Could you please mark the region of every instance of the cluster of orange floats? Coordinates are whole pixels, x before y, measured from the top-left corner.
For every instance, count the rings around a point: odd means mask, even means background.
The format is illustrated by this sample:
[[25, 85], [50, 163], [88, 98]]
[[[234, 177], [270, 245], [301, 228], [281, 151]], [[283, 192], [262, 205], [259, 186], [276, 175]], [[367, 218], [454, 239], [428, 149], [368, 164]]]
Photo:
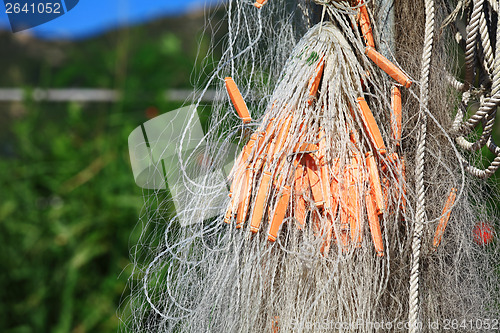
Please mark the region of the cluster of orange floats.
[[[291, 114], [284, 119], [270, 119], [266, 129], [254, 132], [238, 158], [231, 172], [234, 176], [230, 191], [231, 200], [225, 215], [226, 224], [236, 220], [236, 228], [242, 228], [247, 222], [252, 233], [258, 232], [265, 216], [269, 222], [268, 240], [274, 242], [277, 238], [278, 232], [287, 215], [292, 215], [299, 229], [304, 228], [307, 219], [312, 222], [314, 233], [323, 238], [321, 253], [328, 253], [332, 239], [338, 240], [343, 253], [362, 244], [364, 224], [363, 212], [365, 212], [375, 250], [378, 256], [385, 256], [380, 219], [385, 214], [393, 214], [395, 209], [388, 197], [391, 191], [396, 191], [402, 211], [406, 208], [405, 165], [404, 159], [396, 152], [388, 152], [376, 121], [364, 97], [358, 97], [357, 102], [358, 116], [369, 139], [371, 150], [364, 156], [357, 152], [351, 152], [350, 161], [343, 166], [338, 158], [328, 164], [325, 157], [328, 145], [324, 131], [320, 127], [316, 143], [302, 143], [300, 139], [289, 156], [282, 153], [292, 122]], [[373, 62], [402, 86], [408, 88], [413, 83], [400, 69], [376, 51], [368, 13], [363, 0], [353, 0], [359, 11], [357, 21], [366, 44], [366, 54]], [[391, 127], [393, 141], [398, 151], [401, 142], [402, 122], [401, 90], [395, 85], [392, 90]], [[244, 123], [252, 121], [248, 109], [233, 79], [228, 76], [225, 80], [228, 93], [236, 111]], [[441, 241], [455, 198], [456, 189], [453, 189], [447, 201], [432, 244], [437, 247]], [[322, 57], [309, 83], [309, 105], [315, 100], [322, 77], [325, 61]], [[286, 163], [292, 164], [291, 181], [283, 172]], [[257, 0], [254, 6], [261, 8], [268, 0]], [[352, 132], [350, 137], [353, 144], [357, 144]], [[275, 200], [272, 211], [268, 202]], [[361, 184], [369, 184], [367, 191]], [[271, 163], [279, 167], [271, 169]], [[360, 207], [364, 201], [365, 207]]]

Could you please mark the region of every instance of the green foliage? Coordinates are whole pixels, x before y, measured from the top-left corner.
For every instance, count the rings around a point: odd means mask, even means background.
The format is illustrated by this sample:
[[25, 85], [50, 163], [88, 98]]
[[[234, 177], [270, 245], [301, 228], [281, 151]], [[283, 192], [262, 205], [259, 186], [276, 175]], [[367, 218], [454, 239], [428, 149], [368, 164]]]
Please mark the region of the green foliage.
[[[8, 72], [0, 80], [0, 85], [10, 87], [25, 86], [28, 99], [16, 107], [15, 117], [0, 118], [0, 243], [0, 271], [0, 332], [76, 332], [116, 332], [119, 326], [118, 309], [128, 292], [127, 281], [132, 273], [129, 254], [141, 231], [136, 225], [143, 204], [142, 191], [134, 182], [128, 154], [128, 135], [151, 116], [178, 108], [182, 103], [165, 100], [165, 91], [170, 88], [191, 88], [191, 73], [208, 73], [213, 67], [195, 64], [196, 54], [208, 51], [207, 39], [195, 31], [203, 24], [181, 17], [141, 26], [121, 29], [94, 39], [72, 43], [49, 42], [33, 40], [20, 47], [12, 35], [0, 35], [4, 46], [0, 56]], [[114, 104], [40, 103], [29, 100], [33, 87], [81, 87], [118, 89], [123, 99]], [[0, 106], [0, 112], [8, 109], [5, 104]], [[198, 49], [199, 38], [203, 41]]]
[[127, 137], [131, 130], [146, 119], [117, 110], [109, 111], [109, 105], [83, 107], [77, 104], [63, 105], [35, 104], [27, 107], [27, 115], [11, 124], [15, 142], [15, 155], [0, 160], [1, 178], [0, 205], [0, 240], [2, 247], [0, 258], [3, 273], [0, 277], [2, 299], [0, 315], [0, 332], [85, 332], [89, 331], [110, 332], [116, 331], [118, 320], [115, 314], [122, 294], [126, 289], [126, 281], [131, 272], [129, 264], [129, 238], [137, 220], [142, 203], [141, 190], [135, 185], [129, 163]]
[[[119, 323], [117, 312], [127, 293], [127, 281], [131, 274], [129, 251], [136, 244], [140, 227], [135, 227], [143, 204], [142, 191], [134, 182], [128, 155], [127, 136], [150, 116], [178, 108], [182, 103], [165, 100], [165, 90], [172, 88], [192, 88], [191, 74], [212, 72], [213, 64], [194, 64], [199, 51], [201, 60], [208, 51], [208, 41], [200, 31], [204, 18], [184, 18], [165, 19], [148, 25], [121, 29], [93, 39], [74, 43], [41, 41], [33, 39], [20, 44], [11, 33], [0, 35], [3, 47], [0, 56], [7, 72], [0, 80], [0, 85], [6, 87], [26, 86], [27, 100], [15, 107], [14, 117], [7, 117], [7, 105], [0, 105], [0, 205], [0, 262], [2, 273], [0, 277], [0, 332], [117, 332]], [[123, 98], [115, 104], [39, 103], [29, 100], [33, 87], [52, 88], [83, 87], [117, 89]]]

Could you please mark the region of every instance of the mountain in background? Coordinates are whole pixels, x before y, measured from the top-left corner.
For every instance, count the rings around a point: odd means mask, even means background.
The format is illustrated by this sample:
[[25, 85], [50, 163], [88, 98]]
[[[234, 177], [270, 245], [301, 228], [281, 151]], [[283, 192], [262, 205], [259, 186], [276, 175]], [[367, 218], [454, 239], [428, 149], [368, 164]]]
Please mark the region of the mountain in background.
[[[183, 15], [195, 11], [208, 10], [224, 0], [149, 0], [145, 1], [139, 0], [82, 0], [72, 10], [53, 20], [36, 27], [29, 29], [29, 33], [39, 38], [55, 40], [66, 39], [74, 40], [94, 37], [113, 29], [140, 24], [165, 17]], [[0, 5], [0, 29], [10, 31], [10, 24], [4, 6]]]
[[[205, 10], [197, 10], [182, 16], [169, 17], [151, 21], [146, 24], [114, 29], [96, 37], [82, 40], [46, 40], [40, 39], [29, 33], [13, 34], [9, 31], [0, 31], [0, 57], [4, 70], [0, 80], [0, 87], [37, 87], [64, 88], [73, 87], [108, 88], [134, 91], [138, 94], [159, 89], [183, 87], [190, 88], [195, 78], [200, 77], [200, 73], [212, 70], [214, 64], [201, 62], [211, 52], [209, 48], [211, 35], [217, 40], [222, 39], [227, 30], [224, 24], [218, 31], [205, 30]], [[219, 26], [218, 22], [222, 19], [223, 11], [211, 13], [211, 26]], [[218, 42], [218, 49], [214, 50], [212, 60], [219, 58], [221, 46]]]

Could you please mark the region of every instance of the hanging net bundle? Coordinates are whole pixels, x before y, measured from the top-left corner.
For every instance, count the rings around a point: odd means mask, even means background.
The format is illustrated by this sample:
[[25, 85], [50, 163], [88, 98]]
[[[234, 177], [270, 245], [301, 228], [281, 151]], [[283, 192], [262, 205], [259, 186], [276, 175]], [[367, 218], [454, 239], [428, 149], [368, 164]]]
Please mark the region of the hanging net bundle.
[[[454, 331], [483, 331], [486, 319], [492, 324], [500, 317], [500, 249], [495, 239], [499, 216], [494, 206], [499, 192], [488, 179], [500, 166], [500, 150], [494, 141], [496, 111], [500, 103], [500, 33], [497, 1], [461, 0], [389, 1], [279, 0], [259, 1], [235, 0], [224, 4], [228, 29], [221, 60], [207, 82], [199, 83], [174, 148], [178, 162], [176, 182], [189, 186], [188, 194], [172, 213], [174, 183], [167, 177], [166, 189], [144, 191], [145, 205], [140, 219], [141, 239], [133, 251], [134, 275], [130, 278], [129, 316], [124, 319], [128, 329], [139, 332], [293, 332], [330, 330], [346, 332], [440, 331], [430, 324], [467, 323]], [[190, 150], [198, 110], [210, 113], [209, 123], [200, 143]], [[208, 107], [201, 102], [209, 90], [215, 90], [214, 100]], [[464, 56], [464, 77], [459, 76], [461, 51]]]

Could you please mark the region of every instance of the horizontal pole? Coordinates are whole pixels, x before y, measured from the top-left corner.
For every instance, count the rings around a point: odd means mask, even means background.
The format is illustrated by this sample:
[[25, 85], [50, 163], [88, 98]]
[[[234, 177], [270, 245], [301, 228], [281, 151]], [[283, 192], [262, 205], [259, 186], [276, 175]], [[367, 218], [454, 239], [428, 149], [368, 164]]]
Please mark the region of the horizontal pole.
[[[29, 96], [36, 101], [61, 102], [116, 102], [120, 100], [121, 94], [119, 91], [110, 89], [76, 88], [47, 89], [35, 88]], [[0, 88], [0, 102], [21, 102], [27, 98], [27, 90], [20, 88]], [[172, 89], [166, 91], [164, 95], [166, 100], [173, 101], [183, 102], [197, 95], [192, 90], [184, 89]], [[217, 96], [216, 90], [207, 90], [201, 100], [203, 102], [209, 102], [225, 98], [225, 96]]]

